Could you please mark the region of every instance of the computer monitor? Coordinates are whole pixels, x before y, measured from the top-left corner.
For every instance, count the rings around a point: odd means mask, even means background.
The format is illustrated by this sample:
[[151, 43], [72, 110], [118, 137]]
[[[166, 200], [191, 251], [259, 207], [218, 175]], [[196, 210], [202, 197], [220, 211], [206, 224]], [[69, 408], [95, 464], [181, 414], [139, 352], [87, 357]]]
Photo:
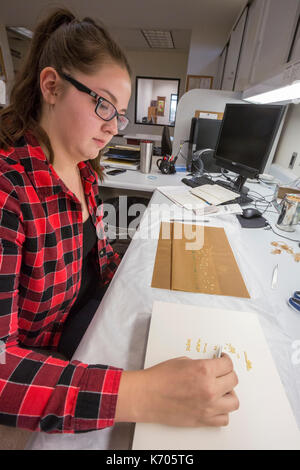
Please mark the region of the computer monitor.
[[196, 151], [207, 148], [215, 149], [218, 139], [218, 137], [221, 125], [222, 120], [215, 119], [199, 118], [195, 124], [194, 139], [194, 143], [196, 147]]
[[225, 110], [215, 152], [216, 163], [225, 169], [233, 171], [239, 175], [234, 184], [227, 185], [243, 193], [243, 186], [247, 178], [256, 178], [259, 174], [263, 173], [265, 167], [285, 109], [283, 105], [238, 104], [237, 104], [227, 104]]
[[[190, 132], [188, 153], [187, 166], [187, 170], [191, 172], [192, 166], [192, 156], [195, 151], [209, 148], [215, 150], [221, 125], [221, 120], [204, 118], [192, 118]], [[216, 170], [219, 171], [220, 169]]]

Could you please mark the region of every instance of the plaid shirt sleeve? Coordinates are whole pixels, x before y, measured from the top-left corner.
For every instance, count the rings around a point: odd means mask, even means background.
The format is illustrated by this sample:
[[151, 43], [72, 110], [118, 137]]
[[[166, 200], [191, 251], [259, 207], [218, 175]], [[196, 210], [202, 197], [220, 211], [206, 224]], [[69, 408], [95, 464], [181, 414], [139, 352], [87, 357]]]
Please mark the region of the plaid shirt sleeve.
[[18, 328], [19, 290], [19, 279], [22, 260], [22, 249], [26, 240], [23, 228], [22, 213], [15, 188], [5, 176], [1, 175], [0, 185], [0, 335], [2, 352], [0, 352], [0, 423], [29, 430], [53, 433], [74, 433], [99, 429], [113, 425], [118, 391], [122, 370], [100, 364], [90, 365], [77, 361], [68, 362], [35, 352], [20, 345]]

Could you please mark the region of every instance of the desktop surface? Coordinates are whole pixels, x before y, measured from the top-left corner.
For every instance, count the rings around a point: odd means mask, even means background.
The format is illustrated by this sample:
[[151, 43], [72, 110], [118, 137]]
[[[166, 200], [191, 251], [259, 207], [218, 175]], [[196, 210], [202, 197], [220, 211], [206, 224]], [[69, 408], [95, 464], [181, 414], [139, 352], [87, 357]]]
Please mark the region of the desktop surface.
[[182, 185], [181, 181], [182, 177], [186, 176], [186, 172], [177, 172], [174, 174], [163, 175], [157, 167], [156, 162], [160, 157], [153, 157], [151, 171], [150, 173], [143, 173], [138, 170], [128, 170], [123, 174], [112, 176], [105, 174], [105, 178], [103, 182], [100, 183], [100, 186], [111, 188], [125, 189], [141, 191], [146, 191], [153, 193], [158, 186], [171, 186]]

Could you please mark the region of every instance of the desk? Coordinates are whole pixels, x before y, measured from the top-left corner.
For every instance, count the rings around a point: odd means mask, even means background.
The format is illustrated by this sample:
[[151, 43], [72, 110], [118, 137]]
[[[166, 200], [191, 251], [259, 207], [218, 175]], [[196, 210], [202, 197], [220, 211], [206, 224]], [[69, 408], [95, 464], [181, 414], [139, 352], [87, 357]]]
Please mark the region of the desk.
[[101, 186], [108, 188], [125, 189], [150, 192], [148, 193], [153, 193], [158, 186], [178, 185], [181, 184], [181, 179], [186, 176], [186, 172], [178, 172], [174, 174], [166, 175], [162, 174], [155, 163], [160, 157], [153, 156], [152, 160], [151, 173], [147, 174], [143, 173], [138, 170], [128, 170], [124, 173], [119, 174], [114, 176], [106, 174], [105, 179]]
[[[165, 290], [151, 288], [151, 284], [157, 241], [159, 226], [159, 219], [153, 220], [146, 230], [148, 238], [139, 236], [140, 231], [136, 233], [98, 310], [73, 358], [90, 363], [102, 363], [133, 370], [143, 367], [149, 323], [154, 300], [245, 311], [251, 310], [257, 312], [268, 343], [299, 426], [300, 426], [300, 352], [298, 356], [299, 362], [292, 361], [295, 341], [299, 341], [298, 350], [300, 350], [300, 315], [289, 308], [286, 302], [291, 293], [300, 288], [300, 263], [296, 263], [290, 254], [273, 255], [271, 242], [285, 240], [264, 229], [242, 229], [235, 216], [226, 216], [216, 218], [210, 217], [208, 225], [224, 227], [252, 299], [242, 299]], [[49, 435], [41, 433], [33, 436], [28, 449], [125, 449], [130, 448], [134, 425], [123, 423], [107, 429], [76, 435]], [[140, 230], [144, 230], [147, 225], [147, 214], [150, 208], [162, 203], [171, 205], [170, 201], [156, 190], [140, 224]], [[273, 192], [273, 187], [246, 183], [251, 189], [267, 196]], [[271, 289], [272, 272], [275, 264], [279, 264], [278, 285], [276, 290]], [[271, 222], [276, 222], [277, 216], [273, 209], [264, 215]], [[286, 236], [300, 240], [300, 226], [297, 231]], [[296, 251], [300, 251], [296, 243], [285, 241]]]

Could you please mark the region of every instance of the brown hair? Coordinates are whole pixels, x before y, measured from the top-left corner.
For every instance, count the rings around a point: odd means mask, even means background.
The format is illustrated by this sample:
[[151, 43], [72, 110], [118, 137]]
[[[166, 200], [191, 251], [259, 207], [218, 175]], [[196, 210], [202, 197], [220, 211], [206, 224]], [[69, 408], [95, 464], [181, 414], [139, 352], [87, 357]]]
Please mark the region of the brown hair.
[[[101, 64], [114, 62], [125, 68], [131, 77], [130, 67], [123, 52], [105, 29], [90, 18], [84, 18], [81, 22], [67, 9], [57, 9], [38, 25], [34, 34], [28, 55], [11, 91], [10, 104], [0, 112], [0, 148], [7, 150], [17, 142], [29, 129], [42, 145], [43, 143], [49, 152], [49, 160], [52, 164], [54, 156], [49, 137], [39, 124], [42, 105], [42, 97], [39, 82], [39, 76], [41, 71], [48, 66], [55, 68], [58, 72], [64, 70], [69, 72], [77, 70], [90, 75], [97, 70]], [[103, 172], [100, 163], [101, 151], [98, 158], [90, 160], [92, 167], [103, 180]]]

